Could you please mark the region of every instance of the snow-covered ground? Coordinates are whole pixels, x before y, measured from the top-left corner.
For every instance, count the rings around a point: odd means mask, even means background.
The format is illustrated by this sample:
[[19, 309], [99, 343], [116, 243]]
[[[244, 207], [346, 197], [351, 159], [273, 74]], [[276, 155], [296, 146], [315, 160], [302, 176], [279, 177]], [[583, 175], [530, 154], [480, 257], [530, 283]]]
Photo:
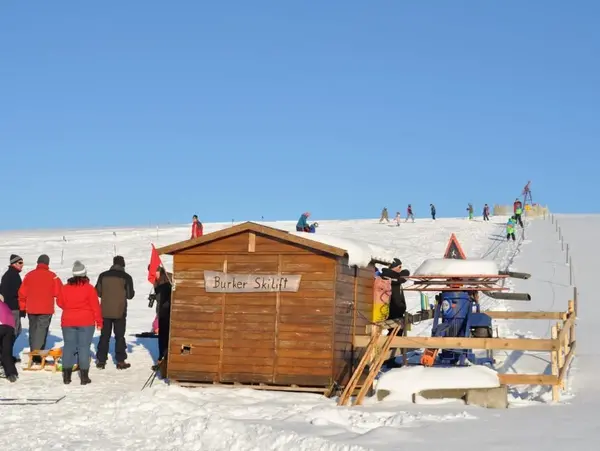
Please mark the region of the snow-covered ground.
[[[573, 363], [567, 390], [558, 406], [549, 403], [549, 387], [519, 387], [511, 391], [511, 407], [507, 410], [488, 410], [455, 403], [439, 405], [416, 405], [395, 401], [368, 400], [363, 407], [336, 407], [336, 400], [316, 395], [256, 391], [249, 389], [184, 389], [156, 381], [152, 387], [141, 391], [157, 352], [155, 340], [134, 338], [135, 333], [150, 330], [154, 310], [147, 307], [148, 284], [146, 274], [151, 242], [159, 247], [189, 237], [189, 227], [110, 229], [105, 230], [19, 231], [0, 233], [0, 259], [7, 261], [12, 252], [25, 258], [25, 272], [33, 268], [38, 255], [45, 252], [51, 259], [51, 267], [63, 280], [69, 277], [73, 260], [82, 259], [93, 282], [99, 273], [109, 267], [115, 252], [125, 256], [127, 268], [136, 282], [136, 297], [130, 304], [128, 319], [128, 360], [133, 366], [127, 371], [117, 371], [110, 363], [103, 372], [91, 368], [92, 385], [63, 385], [60, 374], [21, 371], [17, 384], [0, 379], [0, 397], [66, 397], [59, 404], [43, 406], [0, 406], [0, 450], [60, 449], [135, 450], [373, 450], [484, 447], [488, 450], [521, 449], [563, 449], [568, 446], [593, 450], [598, 421], [593, 419], [600, 405], [600, 394], [595, 382], [600, 367], [593, 325], [599, 309], [593, 296], [594, 260], [600, 253], [594, 233], [600, 228], [600, 216], [557, 217], [571, 252], [579, 294], [578, 353]], [[462, 219], [419, 220], [415, 223], [379, 224], [377, 220], [343, 221], [319, 221], [318, 234], [369, 241], [395, 253], [412, 272], [426, 259], [442, 256], [451, 233], [455, 233], [468, 257], [494, 260], [500, 268], [531, 272], [531, 280], [507, 282], [517, 291], [528, 291], [534, 298], [529, 302], [504, 302], [483, 298], [484, 309], [565, 310], [572, 293], [568, 267], [553, 223], [541, 219], [527, 222], [526, 239], [507, 244], [504, 238], [504, 216], [487, 223]], [[544, 372], [550, 357], [541, 353], [531, 358], [511, 351], [496, 354], [504, 371]], [[548, 336], [551, 327], [548, 321], [496, 321], [502, 336]], [[59, 309], [51, 324], [48, 346], [62, 346]], [[27, 350], [27, 319], [16, 346], [19, 351]], [[408, 297], [409, 310], [419, 310], [419, 296], [412, 292]], [[265, 224], [293, 231], [295, 222], [278, 222]], [[205, 224], [206, 233], [232, 224]], [[430, 324], [423, 323], [413, 332], [427, 334]]]

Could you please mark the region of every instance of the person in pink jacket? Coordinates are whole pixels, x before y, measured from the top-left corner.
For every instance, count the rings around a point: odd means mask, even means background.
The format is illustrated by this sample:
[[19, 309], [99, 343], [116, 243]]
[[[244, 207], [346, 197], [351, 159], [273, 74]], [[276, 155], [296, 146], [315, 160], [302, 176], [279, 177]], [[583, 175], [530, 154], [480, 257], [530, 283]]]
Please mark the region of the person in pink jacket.
[[4, 298], [0, 293], [0, 362], [4, 370], [4, 374], [10, 382], [16, 382], [18, 378], [18, 374], [12, 354], [13, 342], [15, 330], [15, 319], [9, 306], [4, 303]]

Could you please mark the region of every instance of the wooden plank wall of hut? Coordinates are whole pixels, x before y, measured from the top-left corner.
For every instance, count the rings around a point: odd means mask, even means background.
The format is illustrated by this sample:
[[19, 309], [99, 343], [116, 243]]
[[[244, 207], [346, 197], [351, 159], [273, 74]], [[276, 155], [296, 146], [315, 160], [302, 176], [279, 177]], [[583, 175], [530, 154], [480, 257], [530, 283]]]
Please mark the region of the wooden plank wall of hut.
[[334, 345], [334, 378], [338, 384], [344, 385], [350, 377], [354, 369], [353, 362], [356, 358], [352, 344], [354, 335], [365, 335], [365, 325], [369, 324], [372, 316], [373, 298], [374, 268], [366, 268], [348, 267], [346, 258], [338, 263], [336, 270], [337, 277], [336, 290], [336, 311]]
[[[250, 383], [254, 382], [324, 386], [330, 382], [332, 361], [333, 308], [335, 259], [315, 254], [309, 250], [258, 235], [251, 238], [247, 232], [190, 249], [174, 256], [174, 269], [177, 286], [173, 296], [169, 376], [177, 380], [232, 382]], [[298, 292], [267, 293], [206, 293], [203, 284], [203, 270], [226, 271], [230, 273], [277, 274], [300, 274], [302, 278]], [[181, 345], [193, 345], [192, 355], [181, 355]]]

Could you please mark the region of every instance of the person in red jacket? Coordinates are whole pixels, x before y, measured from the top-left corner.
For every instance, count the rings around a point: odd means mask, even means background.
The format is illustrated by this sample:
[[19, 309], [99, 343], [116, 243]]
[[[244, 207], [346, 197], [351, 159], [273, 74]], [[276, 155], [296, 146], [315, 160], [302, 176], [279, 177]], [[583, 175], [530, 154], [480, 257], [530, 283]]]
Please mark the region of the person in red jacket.
[[[29, 339], [30, 351], [45, 349], [48, 332], [51, 320], [55, 310], [55, 300], [58, 296], [63, 283], [56, 274], [49, 269], [49, 257], [43, 253], [38, 259], [36, 268], [25, 275], [18, 293], [20, 312], [27, 312], [29, 323]], [[34, 358], [34, 362], [41, 363], [41, 358]]]
[[193, 216], [192, 228], [191, 239], [197, 238], [202, 236], [203, 234], [203, 226], [201, 222], [199, 220], [197, 215]]
[[90, 384], [89, 372], [91, 357], [91, 345], [94, 333], [94, 328], [101, 330], [103, 325], [103, 320], [99, 300], [94, 286], [90, 284], [85, 265], [79, 261], [75, 261], [72, 270], [73, 275], [62, 288], [57, 299], [58, 306], [63, 310], [61, 318], [61, 325], [63, 333], [64, 343], [62, 358], [63, 367], [62, 371], [64, 384], [70, 384], [74, 365], [78, 362], [81, 385]]

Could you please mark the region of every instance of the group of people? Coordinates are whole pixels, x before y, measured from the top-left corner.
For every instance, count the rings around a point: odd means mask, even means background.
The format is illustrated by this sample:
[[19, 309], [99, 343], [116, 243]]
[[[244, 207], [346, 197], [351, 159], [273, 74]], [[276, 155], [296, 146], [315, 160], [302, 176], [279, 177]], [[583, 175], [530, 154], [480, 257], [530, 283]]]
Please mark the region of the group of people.
[[[404, 222], [406, 222], [410, 219], [415, 223], [415, 218], [412, 206], [411, 204], [408, 204], [406, 212], [406, 217]], [[381, 223], [385, 221], [389, 223], [390, 222], [388, 208], [384, 207], [381, 213], [380, 222]], [[489, 221], [490, 213], [490, 209], [487, 203], [483, 207], [482, 215], [484, 221]], [[467, 209], [469, 219], [472, 220], [474, 215], [474, 209], [473, 205], [469, 202]], [[432, 220], [436, 221], [436, 208], [434, 204], [430, 204], [430, 215]], [[401, 214], [398, 210], [394, 219], [394, 221], [398, 227], [401, 222]]]
[[[63, 382], [70, 385], [74, 368], [77, 363], [82, 386], [91, 383], [89, 372], [91, 361], [91, 344], [95, 329], [101, 331], [96, 356], [96, 368], [104, 369], [107, 361], [110, 339], [114, 332], [115, 341], [116, 367], [124, 370], [131, 366], [127, 361], [125, 334], [128, 302], [135, 296], [133, 279], [125, 270], [125, 259], [121, 256], [114, 256], [112, 267], [100, 274], [95, 285], [90, 283], [85, 265], [80, 261], [75, 261], [72, 268], [72, 276], [63, 284], [61, 280], [50, 268], [50, 258], [44, 254], [39, 256], [36, 267], [21, 278], [24, 262], [20, 256], [13, 254], [10, 258], [8, 270], [3, 274], [0, 285], [0, 357], [6, 378], [13, 383], [18, 380], [18, 372], [15, 364], [21, 360], [14, 354], [14, 346], [18, 336], [22, 333], [21, 319], [27, 317], [29, 322], [29, 343], [30, 351], [45, 350], [50, 325], [57, 304], [62, 310], [61, 322], [64, 344], [62, 351], [62, 366]], [[41, 357], [33, 356], [33, 363], [41, 363]]]

